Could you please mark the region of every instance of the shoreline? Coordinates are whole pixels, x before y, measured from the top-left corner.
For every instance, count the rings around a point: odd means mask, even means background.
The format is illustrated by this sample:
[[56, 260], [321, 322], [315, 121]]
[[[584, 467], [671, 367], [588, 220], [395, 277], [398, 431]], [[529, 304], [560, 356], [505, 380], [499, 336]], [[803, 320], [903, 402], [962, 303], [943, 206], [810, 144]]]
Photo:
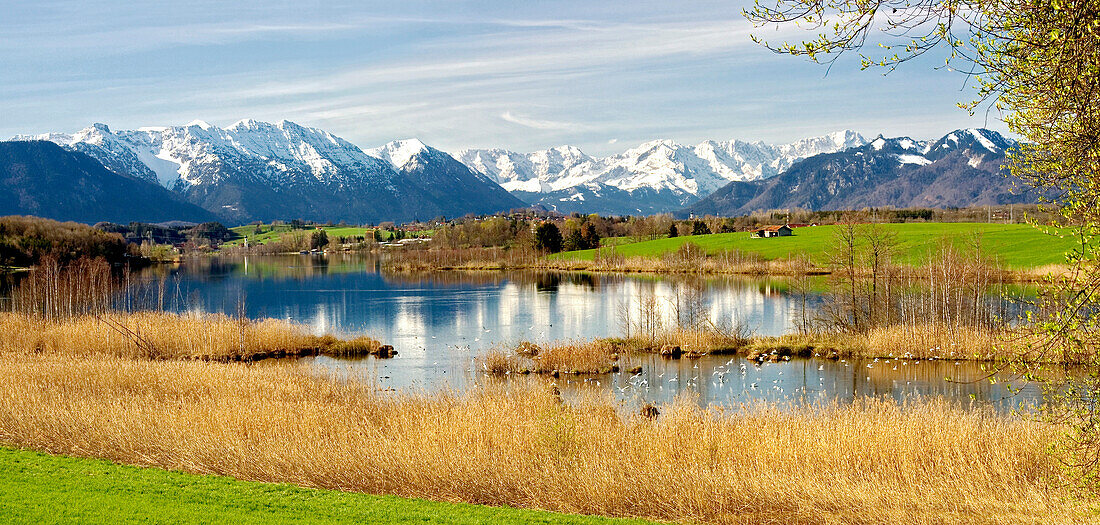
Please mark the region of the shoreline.
[[[371, 250], [367, 251], [334, 251], [302, 253], [296, 252], [264, 253], [214, 252], [205, 256], [243, 256], [247, 255], [274, 256], [351, 254], [361, 254], [379, 257], [381, 270], [398, 273], [435, 272], [487, 272], [534, 271], [629, 275], [634, 274], [667, 275], [735, 275], [765, 277], [817, 277], [833, 275], [837, 272], [830, 268], [793, 259], [779, 259], [727, 262], [712, 256], [682, 259], [639, 256], [622, 259], [611, 258], [602, 260], [576, 259], [532, 259], [528, 253], [500, 259], [478, 259], [462, 261], [462, 256], [436, 250], [385, 251]], [[1016, 268], [994, 268], [995, 275], [1006, 281], [1019, 283], [1040, 282], [1051, 277], [1071, 277], [1071, 268], [1063, 264], [1047, 264], [1039, 266]], [[890, 266], [907, 274], [907, 278], [919, 280], [925, 277], [931, 264], [913, 265], [901, 263]], [[871, 278], [869, 268], [860, 268], [858, 278]]]
[[[608, 268], [580, 265], [548, 265], [538, 264], [518, 265], [495, 262], [457, 265], [421, 265], [417, 266], [397, 264], [381, 266], [384, 270], [397, 273], [439, 272], [488, 272], [535, 271], [619, 275], [690, 275], [709, 276], [732, 275], [756, 277], [820, 277], [832, 275], [836, 272], [826, 268], [816, 268], [804, 271], [744, 269], [670, 268], [649, 268], [638, 266], [632, 267]], [[1002, 270], [1000, 275], [1006, 282], [1017, 283], [1038, 283], [1047, 280], [1049, 276], [1064, 277], [1069, 275], [1069, 268], [1059, 266], [1044, 271], [1044, 267]], [[919, 266], [905, 266], [905, 268], [917, 271], [914, 278], [920, 278], [920, 273], [927, 267]], [[870, 278], [865, 275], [859, 278]]]
[[998, 367], [1077, 366], [1085, 364], [1084, 358], [1070, 355], [1047, 355], [1028, 348], [1026, 341], [1009, 339], [1012, 333], [932, 325], [916, 326], [897, 325], [875, 329], [864, 334], [823, 333], [749, 337], [709, 331], [676, 331], [647, 336], [621, 337], [603, 337], [579, 341], [522, 342], [483, 350], [476, 357], [480, 371], [493, 375], [604, 375], [617, 372], [638, 373], [635, 367], [624, 365], [619, 358], [634, 355], [657, 355], [672, 360], [701, 358], [707, 356], [734, 356], [758, 363], [789, 361], [793, 359], [830, 360], [853, 360], [948, 361], [992, 364]]

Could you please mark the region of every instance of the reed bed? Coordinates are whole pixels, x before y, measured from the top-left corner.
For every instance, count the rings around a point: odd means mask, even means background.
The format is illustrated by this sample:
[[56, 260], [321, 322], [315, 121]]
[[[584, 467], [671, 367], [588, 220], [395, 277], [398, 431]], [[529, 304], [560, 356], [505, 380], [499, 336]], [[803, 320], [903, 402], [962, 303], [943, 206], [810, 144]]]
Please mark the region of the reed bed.
[[696, 354], [725, 353], [734, 353], [743, 348], [750, 340], [739, 330], [724, 330], [712, 328], [695, 329], [684, 327], [658, 330], [651, 334], [635, 333], [628, 337], [609, 339], [608, 341], [618, 346], [620, 351], [658, 353], [669, 347], [678, 347], [685, 354], [689, 356]]
[[566, 341], [540, 345], [529, 342], [522, 342], [514, 348], [508, 349], [498, 347], [490, 349], [478, 358], [481, 370], [495, 375], [506, 374], [604, 374], [619, 371], [620, 347], [609, 340], [598, 339], [590, 341]]
[[659, 407], [655, 420], [625, 411], [607, 394], [584, 394], [564, 402], [546, 387], [527, 382], [466, 392], [429, 395], [387, 394], [360, 382], [313, 375], [300, 367], [190, 361], [152, 361], [103, 357], [81, 358], [13, 354], [0, 363], [0, 443], [35, 450], [260, 481], [412, 497], [613, 516], [633, 516], [706, 523], [1081, 523], [1091, 516], [1054, 486], [1061, 476], [1057, 458], [1046, 452], [1060, 429], [1040, 423], [934, 400], [900, 406], [889, 400], [862, 400], [850, 405], [823, 405], [801, 411], [761, 405], [723, 411], [701, 409], [688, 397]]
[[217, 314], [201, 315], [182, 315], [159, 312], [121, 313], [110, 312], [99, 315], [88, 315], [50, 320], [36, 315], [0, 313], [0, 355], [15, 353], [31, 353], [87, 357], [95, 355], [150, 359], [252, 360], [265, 358], [320, 354], [349, 356], [356, 355], [392, 355], [392, 348], [366, 337], [348, 340], [310, 334], [304, 327], [284, 320], [266, 319], [256, 321]]
[[488, 350], [478, 357], [478, 368], [491, 374], [604, 374], [632, 368], [625, 363], [633, 353], [659, 353], [677, 358], [699, 356], [710, 353], [732, 353], [744, 347], [748, 340], [739, 334], [710, 329], [696, 329], [678, 328], [670, 330], [663, 330], [652, 335], [638, 334], [623, 338], [600, 338], [589, 340], [572, 340], [539, 345], [525, 341], [511, 348], [496, 347]]
[[981, 328], [965, 326], [959, 327], [935, 323], [917, 325], [893, 325], [873, 328], [864, 333], [827, 333], [787, 334], [781, 336], [753, 338], [744, 348], [744, 352], [752, 359], [778, 356], [850, 358], [880, 358], [945, 359], [965, 361], [1038, 362], [1073, 364], [1081, 362], [1078, 356], [1050, 353], [1039, 356], [1028, 351], [1028, 343], [1036, 337], [1028, 333], [1017, 334], [1007, 329], [995, 331]]

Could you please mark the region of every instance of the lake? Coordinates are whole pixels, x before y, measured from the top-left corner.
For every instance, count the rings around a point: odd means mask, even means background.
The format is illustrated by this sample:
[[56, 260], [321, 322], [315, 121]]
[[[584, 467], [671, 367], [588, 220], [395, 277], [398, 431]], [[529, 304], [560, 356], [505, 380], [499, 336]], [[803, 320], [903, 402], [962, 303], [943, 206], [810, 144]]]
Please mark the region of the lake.
[[[313, 332], [349, 337], [367, 335], [393, 345], [399, 353], [394, 359], [338, 359], [323, 357], [296, 360], [292, 366], [309, 366], [326, 373], [359, 375], [385, 389], [431, 391], [442, 388], [463, 389], [474, 383], [497, 380], [477, 371], [474, 356], [487, 349], [526, 340], [536, 342], [624, 335], [627, 322], [638, 322], [637, 304], [645, 297], [655, 297], [659, 316], [668, 324], [684, 307], [684, 296], [697, 297], [698, 310], [719, 326], [737, 326], [759, 335], [777, 335], [793, 330], [792, 314], [803, 304], [781, 281], [728, 276], [700, 278], [513, 272], [449, 272], [406, 274], [384, 272], [377, 258], [350, 254], [227, 257], [190, 259], [178, 267], [159, 266], [136, 275], [145, 285], [146, 302], [155, 294], [157, 304], [167, 310], [234, 313], [286, 319], [308, 326]], [[704, 405], [735, 405], [761, 400], [799, 403], [853, 399], [859, 396], [887, 396], [901, 401], [914, 396], [940, 396], [1008, 409], [1036, 402], [1042, 396], [1039, 388], [1003, 375], [992, 385], [981, 365], [969, 362], [888, 360], [855, 362], [803, 359], [759, 365], [734, 356], [708, 356], [698, 359], [667, 360], [651, 355], [625, 357], [624, 369], [640, 363], [644, 373], [533, 379], [555, 381], [565, 394], [586, 389], [605, 389], [627, 402], [664, 402], [686, 393]], [[807, 301], [811, 308], [821, 300], [812, 294]]]

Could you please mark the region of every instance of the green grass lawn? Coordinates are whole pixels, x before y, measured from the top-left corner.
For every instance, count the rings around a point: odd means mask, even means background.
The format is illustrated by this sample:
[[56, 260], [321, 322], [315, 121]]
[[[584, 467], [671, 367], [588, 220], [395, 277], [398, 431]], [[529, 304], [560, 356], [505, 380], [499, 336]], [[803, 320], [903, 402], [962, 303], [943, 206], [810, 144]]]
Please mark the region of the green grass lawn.
[[[1017, 224], [953, 223], [909, 223], [882, 225], [887, 229], [896, 233], [896, 261], [917, 265], [937, 250], [944, 238], [962, 247], [979, 235], [983, 250], [1010, 268], [1021, 269], [1065, 262], [1064, 254], [1075, 246], [1075, 239], [1049, 235], [1028, 225]], [[759, 254], [767, 259], [776, 259], [806, 253], [817, 263], [825, 262], [827, 248], [837, 226], [817, 226], [794, 229], [794, 235], [790, 237], [754, 239], [746, 232], [665, 238], [641, 242], [616, 245], [615, 252], [627, 256], [656, 256], [676, 250], [686, 242], [695, 243], [709, 253], [735, 249]], [[558, 254], [553, 257], [581, 259], [593, 259], [593, 249]]]
[[576, 524], [615, 523], [648, 523], [637, 520], [618, 520], [527, 510], [435, 502], [404, 498], [301, 488], [293, 485], [246, 482], [219, 476], [204, 476], [119, 465], [106, 461], [61, 457], [0, 447], [0, 523], [231, 523], [235, 525], [251, 523], [548, 523]]
[[[262, 233], [256, 234], [254, 225], [237, 226], [229, 229], [239, 237], [223, 244], [227, 246], [233, 246], [242, 245], [247, 237], [249, 244], [253, 245], [266, 243], [278, 240], [292, 231], [291, 227], [287, 225], [274, 226], [262, 225]], [[373, 229], [353, 226], [335, 227], [323, 227], [331, 242], [336, 242], [337, 237], [351, 237], [362, 236], [369, 239], [373, 237]], [[314, 229], [303, 230], [308, 235], [312, 233]], [[393, 235], [388, 232], [383, 232], [388, 235]]]

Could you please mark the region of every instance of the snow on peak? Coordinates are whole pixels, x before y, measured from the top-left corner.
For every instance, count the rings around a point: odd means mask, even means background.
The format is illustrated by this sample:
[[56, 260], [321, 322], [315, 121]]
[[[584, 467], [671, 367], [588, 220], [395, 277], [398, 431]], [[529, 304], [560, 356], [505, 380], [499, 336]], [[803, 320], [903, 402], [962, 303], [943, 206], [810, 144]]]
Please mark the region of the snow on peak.
[[579, 149], [575, 146], [569, 145], [560, 145], [562, 146], [553, 147], [546, 151], [550, 152], [554, 152], [562, 156], [577, 157], [582, 157], [586, 155]]
[[886, 141], [881, 134], [875, 140], [871, 142], [871, 146], [877, 151], [882, 150], [886, 143]]
[[589, 157], [575, 147], [565, 146], [524, 154], [499, 149], [463, 150], [455, 156], [470, 168], [494, 180], [510, 191], [539, 192], [547, 193], [590, 185], [603, 185], [629, 191], [642, 188], [648, 188], [698, 196], [714, 191], [731, 181], [763, 179], [776, 175], [801, 159], [823, 153], [830, 153], [865, 144], [866, 140], [855, 131], [846, 130], [775, 146], [759, 141], [705, 141], [693, 146], [686, 146], [667, 139], [650, 140], [618, 154], [602, 158]]
[[1002, 153], [1013, 146], [1014, 142], [995, 131], [983, 128], [971, 128], [956, 130], [946, 135], [928, 147], [928, 152], [935, 151], [941, 154], [948, 150], [956, 149], [981, 151], [983, 150], [990, 153]]
[[389, 162], [390, 164], [399, 169], [405, 168], [412, 160], [423, 152], [429, 151], [431, 149], [417, 138], [412, 138], [401, 140], [393, 141], [379, 148], [368, 150], [367, 153]]
[[992, 152], [996, 152], [1000, 150], [985, 134], [988, 130], [980, 129], [972, 129], [974, 128], [966, 130], [972, 137], [980, 143], [983, 147]]
[[854, 143], [862, 141], [862, 137], [856, 132], [852, 130], [843, 130], [827, 134], [826, 137], [839, 147], [849, 146]]
[[260, 122], [250, 118], [246, 119], [242, 119], [236, 122], [226, 129], [232, 131], [254, 130], [259, 128], [261, 123]]
[[900, 164], [906, 164], [925, 165], [930, 164], [934, 162], [920, 155], [906, 154], [895, 155]]
[[71, 136], [70, 144], [80, 142], [101, 146], [105, 144], [110, 143], [115, 136], [110, 130], [107, 125], [100, 123], [94, 123], [93, 125], [82, 129]]
[[498, 183], [507, 190], [536, 193], [553, 191], [550, 182], [557, 180], [574, 167], [595, 160], [575, 146], [564, 145], [539, 151], [523, 154], [500, 149], [471, 149], [459, 151], [455, 157], [466, 166]]
[[286, 121], [275, 124], [245, 118], [224, 129], [199, 121], [194, 121], [184, 126], [154, 127], [112, 132], [105, 125], [97, 124], [82, 130], [70, 137], [54, 136], [47, 139], [69, 148], [92, 155], [113, 171], [158, 182], [171, 189], [178, 184], [197, 184], [224, 176], [228, 173], [243, 173], [253, 177], [269, 179], [272, 184], [348, 182], [364, 177], [389, 177], [397, 174], [383, 162], [366, 154], [356, 146], [327, 132]]
[[643, 143], [632, 150], [635, 151], [649, 151], [662, 148], [672, 149], [680, 145], [669, 139], [655, 139]]

